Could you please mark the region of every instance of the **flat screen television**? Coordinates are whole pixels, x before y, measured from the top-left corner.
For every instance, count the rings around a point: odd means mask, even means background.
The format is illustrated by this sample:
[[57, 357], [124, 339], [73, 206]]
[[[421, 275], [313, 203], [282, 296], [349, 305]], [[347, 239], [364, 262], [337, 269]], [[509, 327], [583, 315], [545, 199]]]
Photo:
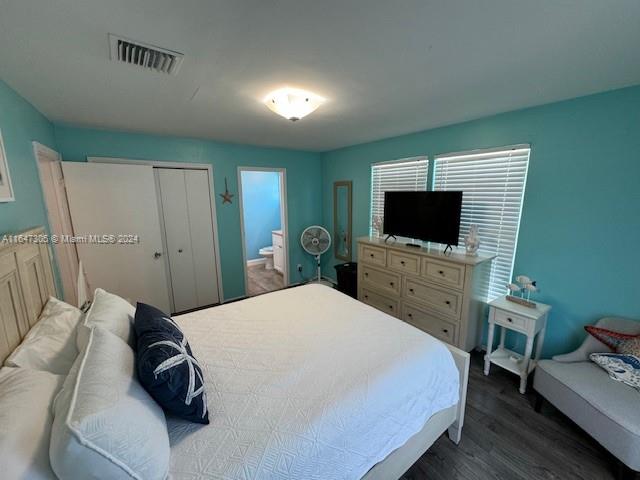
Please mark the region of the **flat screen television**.
[[453, 246], [458, 245], [462, 199], [462, 191], [399, 191], [397, 192], [385, 192], [384, 201], [384, 210], [383, 231], [384, 235], [399, 236], [426, 241], [435, 242]]

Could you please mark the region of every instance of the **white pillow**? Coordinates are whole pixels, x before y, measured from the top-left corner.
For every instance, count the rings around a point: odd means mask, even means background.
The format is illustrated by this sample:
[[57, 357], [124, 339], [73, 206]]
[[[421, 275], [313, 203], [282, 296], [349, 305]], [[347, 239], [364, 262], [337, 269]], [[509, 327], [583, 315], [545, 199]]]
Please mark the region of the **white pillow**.
[[38, 321], [28, 333], [23, 341], [5, 361], [5, 365], [13, 367], [20, 367], [51, 372], [57, 374], [66, 375], [69, 371], [79, 353], [76, 344], [76, 329], [83, 314], [79, 309], [53, 297], [49, 297]]
[[78, 328], [77, 335], [77, 347], [79, 351], [83, 350], [87, 343], [90, 330], [93, 326], [98, 326], [107, 330], [121, 338], [133, 348], [135, 348], [135, 333], [133, 328], [133, 324], [135, 313], [135, 307], [119, 296], [110, 293], [98, 287], [94, 293], [93, 301], [90, 308], [85, 315], [84, 320]]
[[0, 369], [0, 477], [8, 479], [54, 480], [56, 477], [51, 468], [49, 461], [49, 446], [51, 427], [53, 419], [50, 407], [53, 399], [61, 387], [65, 377], [42, 371], [6, 367]]
[[135, 360], [133, 350], [118, 337], [98, 326], [91, 330], [86, 349], [78, 357], [54, 403], [54, 418], [50, 447], [50, 459], [52, 468], [60, 479], [143, 479], [147, 480], [164, 479], [168, 472], [170, 452], [169, 441], [165, 417], [161, 409], [138, 382], [134, 366]]

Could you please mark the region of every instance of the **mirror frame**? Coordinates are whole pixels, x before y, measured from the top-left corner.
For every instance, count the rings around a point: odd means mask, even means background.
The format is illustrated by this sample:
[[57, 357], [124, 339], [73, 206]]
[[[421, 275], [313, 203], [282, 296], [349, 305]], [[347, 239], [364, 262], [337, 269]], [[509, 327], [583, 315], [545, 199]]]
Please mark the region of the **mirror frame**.
[[[334, 244], [334, 254], [335, 258], [347, 262], [352, 262], [352, 181], [348, 180], [342, 181], [335, 181], [333, 185], [333, 222]], [[348, 246], [348, 255], [343, 255], [338, 251], [339, 243], [337, 240], [339, 238], [338, 225], [338, 188], [345, 187], [347, 188], [347, 222], [346, 243]]]

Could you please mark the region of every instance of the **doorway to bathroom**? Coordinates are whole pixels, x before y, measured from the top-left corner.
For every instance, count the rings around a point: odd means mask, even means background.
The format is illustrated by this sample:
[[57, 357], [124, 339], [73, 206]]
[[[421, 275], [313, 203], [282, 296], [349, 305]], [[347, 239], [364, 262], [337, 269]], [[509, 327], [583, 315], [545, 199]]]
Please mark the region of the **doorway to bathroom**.
[[281, 168], [239, 167], [238, 171], [240, 219], [244, 265], [245, 291], [247, 296], [253, 296], [281, 289], [289, 284], [289, 268], [286, 189], [286, 170]]

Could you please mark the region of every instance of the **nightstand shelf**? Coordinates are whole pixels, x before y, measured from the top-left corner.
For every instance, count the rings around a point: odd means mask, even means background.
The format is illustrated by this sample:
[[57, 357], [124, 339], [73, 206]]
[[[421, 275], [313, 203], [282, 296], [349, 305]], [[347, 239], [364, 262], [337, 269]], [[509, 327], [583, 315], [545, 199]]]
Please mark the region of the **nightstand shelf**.
[[[524, 373], [523, 355], [508, 349], [499, 347], [491, 353], [491, 363], [496, 365], [517, 375], [520, 376]], [[535, 360], [530, 360], [527, 375], [535, 368]], [[513, 360], [514, 357], [516, 361]]]
[[[551, 309], [549, 305], [538, 303], [536, 308], [530, 308], [508, 301], [504, 296], [489, 303], [490, 308], [489, 317], [489, 329], [487, 343], [487, 353], [485, 357], [484, 375], [489, 375], [491, 363], [496, 365], [519, 376], [521, 378], [519, 392], [525, 394], [528, 375], [533, 371], [540, 357], [543, 345], [548, 315]], [[506, 330], [510, 330], [525, 335], [527, 339], [524, 356], [510, 350], [505, 347]], [[497, 349], [493, 350], [495, 326], [500, 327], [500, 343]], [[537, 338], [535, 358], [532, 357], [534, 342]]]

